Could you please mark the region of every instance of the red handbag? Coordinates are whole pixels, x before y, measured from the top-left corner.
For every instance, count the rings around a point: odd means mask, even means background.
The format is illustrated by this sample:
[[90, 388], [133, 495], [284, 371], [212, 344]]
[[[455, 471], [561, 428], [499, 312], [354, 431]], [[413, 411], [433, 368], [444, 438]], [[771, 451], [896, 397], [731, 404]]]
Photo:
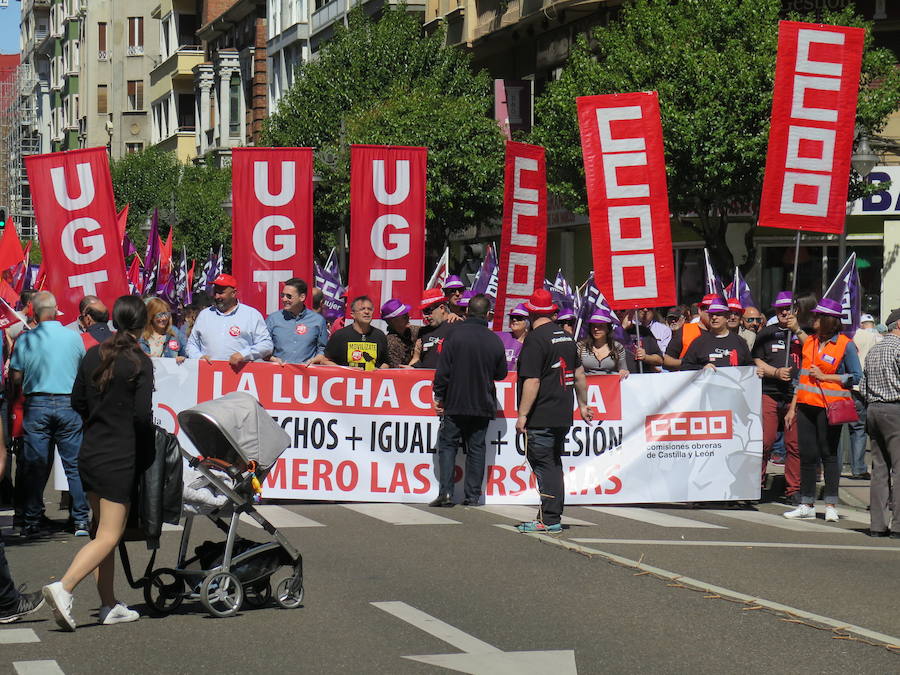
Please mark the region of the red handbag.
[[819, 386], [820, 391], [826, 404], [825, 408], [828, 424], [834, 426], [849, 423], [859, 422], [859, 417], [852, 396], [848, 398], [841, 398], [828, 404], [827, 399], [821, 386]]

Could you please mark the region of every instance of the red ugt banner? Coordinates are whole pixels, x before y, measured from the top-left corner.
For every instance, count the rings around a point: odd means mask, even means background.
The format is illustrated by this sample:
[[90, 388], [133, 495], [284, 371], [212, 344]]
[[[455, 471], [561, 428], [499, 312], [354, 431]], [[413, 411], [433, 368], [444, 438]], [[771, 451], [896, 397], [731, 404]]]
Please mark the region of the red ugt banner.
[[78, 317], [78, 304], [85, 295], [96, 295], [111, 309], [117, 297], [129, 294], [125, 273], [122, 247], [120, 242], [107, 153], [105, 148], [92, 148], [25, 157], [25, 163], [32, 194], [46, 276], [45, 289], [53, 292], [66, 323]]
[[844, 230], [850, 166], [864, 37], [864, 29], [783, 21], [780, 25], [769, 142], [758, 225], [762, 226], [840, 234]]
[[613, 309], [669, 306], [676, 303], [675, 284], [661, 119], [657, 92], [635, 93], [581, 97], [577, 99], [591, 228], [595, 283], [604, 294]]
[[313, 151], [309, 148], [254, 148], [234, 148], [232, 166], [233, 219], [233, 257], [232, 272], [239, 284], [242, 300], [266, 314], [279, 310], [281, 283], [293, 277], [299, 277], [312, 286], [313, 232]]
[[354, 145], [351, 149], [351, 229], [349, 289], [352, 297], [367, 295], [374, 301], [376, 319], [380, 316], [380, 305], [394, 297], [413, 306], [412, 318], [420, 318], [419, 301], [424, 288], [426, 175], [427, 148], [418, 147]]
[[506, 146], [504, 203], [497, 291], [493, 330], [508, 330], [508, 313], [519, 304], [527, 300], [536, 289], [542, 287], [545, 274], [547, 238], [547, 191], [545, 151], [543, 147], [508, 141]]

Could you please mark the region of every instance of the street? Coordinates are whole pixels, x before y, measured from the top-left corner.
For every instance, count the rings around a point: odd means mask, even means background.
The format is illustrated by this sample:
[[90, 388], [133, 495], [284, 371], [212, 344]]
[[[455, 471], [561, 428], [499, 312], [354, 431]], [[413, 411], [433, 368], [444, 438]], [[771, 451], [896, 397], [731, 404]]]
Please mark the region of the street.
[[[0, 629], [0, 671], [20, 674], [266, 672], [311, 673], [562, 673], [641, 672], [741, 673], [791, 670], [799, 672], [896, 672], [898, 653], [884, 644], [900, 645], [900, 624], [893, 601], [900, 593], [896, 570], [900, 541], [865, 537], [868, 514], [842, 506], [840, 524], [787, 521], [779, 504], [765, 504], [752, 509], [663, 505], [652, 507], [570, 507], [562, 536], [518, 534], [510, 526], [533, 515], [532, 507], [508, 506], [441, 509], [395, 504], [269, 504], [261, 510], [304, 554], [306, 594], [302, 608], [244, 609], [236, 618], [214, 619], [196, 601], [185, 601], [174, 614], [106, 628], [96, 623], [96, 592], [88, 581], [76, 590], [74, 615], [80, 626], [74, 635], [59, 631], [48, 609]], [[61, 574], [82, 541], [64, 533], [28, 543], [7, 536], [7, 553], [15, 581], [35, 587]], [[180, 532], [165, 531], [158, 566], [174, 564]], [[147, 611], [140, 590], [131, 590], [119, 575], [120, 598], [143, 614]], [[223, 536], [204, 518], [196, 523], [192, 544]], [[140, 543], [129, 545], [136, 574], [142, 570], [148, 556]], [[242, 524], [242, 535], [265, 542], [263, 530]]]

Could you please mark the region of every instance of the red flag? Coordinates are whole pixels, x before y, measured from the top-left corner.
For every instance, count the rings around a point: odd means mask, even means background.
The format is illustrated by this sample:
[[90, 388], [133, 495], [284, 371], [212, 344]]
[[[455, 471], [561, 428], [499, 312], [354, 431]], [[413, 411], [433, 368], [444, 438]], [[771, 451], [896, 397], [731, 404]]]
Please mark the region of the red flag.
[[351, 149], [351, 235], [349, 288], [352, 296], [369, 295], [375, 306], [375, 318], [380, 317], [380, 306], [390, 298], [397, 298], [412, 305], [411, 317], [420, 319], [421, 313], [418, 307], [424, 284], [426, 179], [427, 148], [417, 147], [354, 145]]
[[39, 232], [48, 286], [54, 291], [60, 308], [67, 316], [76, 316], [79, 302], [84, 295], [97, 295], [109, 307], [113, 306], [115, 299], [128, 293], [121, 243], [118, 236], [107, 152], [104, 147], [28, 156], [25, 160]]
[[140, 257], [136, 254], [133, 259], [128, 274], [128, 283], [136, 290], [137, 294], [141, 294], [143, 290], [142, 285], [142, 276], [140, 266]]
[[7, 223], [0, 238], [0, 270], [5, 270], [22, 262], [24, 256], [24, 252], [13, 221], [10, 219]]
[[24, 318], [17, 312], [13, 308], [6, 300], [0, 298], [0, 329], [6, 329], [19, 323], [25, 323]]
[[504, 204], [498, 276], [498, 283], [494, 319], [494, 330], [508, 330], [508, 314], [515, 306], [528, 299], [535, 290], [543, 286], [546, 262], [547, 232], [547, 191], [545, 151], [543, 147], [508, 141], [506, 146]]
[[6, 279], [0, 279], [0, 298], [11, 305], [15, 305], [19, 300], [19, 296], [14, 289]]
[[43, 286], [45, 281], [45, 274], [43, 261], [39, 266], [33, 282], [32, 287], [36, 290], [43, 290]]
[[131, 204], [127, 204], [123, 207], [122, 211], [117, 214], [117, 224], [120, 242], [123, 242], [126, 232], [126, 228], [130, 205]]
[[232, 156], [233, 223], [233, 250], [239, 252], [233, 256], [232, 272], [239, 284], [242, 300], [268, 314], [280, 307], [279, 296], [281, 283], [293, 277], [301, 277], [311, 284], [313, 263], [313, 151], [309, 148], [255, 148], [234, 148]]
[[192, 260], [191, 266], [187, 276], [187, 286], [189, 289], [193, 289], [193, 282], [195, 270], [196, 260]]
[[160, 256], [158, 266], [157, 287], [158, 290], [162, 288], [167, 284], [172, 272], [173, 236], [174, 227], [171, 226], [164, 244], [160, 238], [159, 243]]
[[32, 240], [28, 240], [23, 255], [23, 260], [17, 266], [13, 278], [13, 285], [16, 292], [20, 294], [24, 287], [28, 274], [30, 259], [30, 252], [32, 245]]
[[769, 142], [758, 225], [771, 227], [838, 234], [844, 231], [850, 166], [865, 31], [859, 28], [782, 21], [779, 25], [779, 36]]
[[657, 92], [634, 93], [580, 97], [577, 101], [591, 228], [595, 284], [615, 310], [675, 305], [676, 294], [660, 111]]

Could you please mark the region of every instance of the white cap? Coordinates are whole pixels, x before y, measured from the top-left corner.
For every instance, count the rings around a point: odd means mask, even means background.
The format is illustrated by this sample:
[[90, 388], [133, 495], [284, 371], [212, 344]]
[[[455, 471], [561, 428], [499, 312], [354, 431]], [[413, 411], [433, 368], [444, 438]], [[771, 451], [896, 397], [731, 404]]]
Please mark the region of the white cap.
[[860, 321], [861, 323], [866, 322], [870, 322], [875, 323], [875, 321], [874, 317], [870, 314], [862, 314], [860, 317]]

